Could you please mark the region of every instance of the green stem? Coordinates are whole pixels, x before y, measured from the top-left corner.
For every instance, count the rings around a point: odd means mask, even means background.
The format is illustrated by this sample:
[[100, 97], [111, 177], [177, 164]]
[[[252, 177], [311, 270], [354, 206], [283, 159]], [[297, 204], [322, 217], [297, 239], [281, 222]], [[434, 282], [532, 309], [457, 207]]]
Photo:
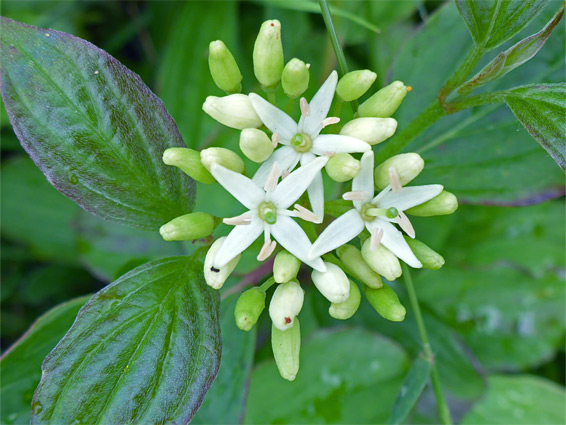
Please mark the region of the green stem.
[[464, 61], [441, 90], [438, 97], [442, 105], [449, 95], [462, 84], [463, 84], [484, 55], [485, 51], [483, 47], [479, 45], [474, 45], [467, 55]]
[[290, 115], [296, 99], [290, 98], [289, 99], [286, 108], [286, 113]]
[[265, 292], [275, 283], [274, 277], [271, 277], [263, 283], [263, 284], [258, 287]]
[[452, 421], [449, 409], [445, 398], [443, 392], [440, 379], [436, 365], [433, 352], [429, 341], [424, 322], [408, 266], [404, 263], [402, 263], [404, 277], [411, 305], [414, 312], [415, 318], [423, 347], [424, 358], [431, 363], [431, 380], [437, 403], [437, 407], [440, 418], [444, 425], [451, 425]]
[[275, 92], [271, 91], [269, 92], [267, 92], [269, 102], [275, 106], [276, 106], [276, 97]]
[[334, 109], [333, 116], [336, 117], [340, 117], [340, 115], [342, 108], [344, 102], [343, 102], [341, 98], [337, 97], [337, 98]]

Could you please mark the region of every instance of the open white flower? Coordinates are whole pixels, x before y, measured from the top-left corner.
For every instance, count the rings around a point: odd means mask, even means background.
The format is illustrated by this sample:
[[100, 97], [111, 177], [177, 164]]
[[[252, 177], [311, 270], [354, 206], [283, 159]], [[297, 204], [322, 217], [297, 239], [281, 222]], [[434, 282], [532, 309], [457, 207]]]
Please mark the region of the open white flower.
[[375, 251], [381, 243], [398, 257], [414, 268], [421, 268], [422, 264], [416, 257], [405, 240], [402, 234], [392, 223], [397, 223], [411, 238], [415, 237], [414, 229], [403, 211], [426, 202], [441, 193], [443, 189], [443, 185], [427, 185], [402, 188], [396, 169], [391, 167], [389, 171], [390, 179], [390, 184], [374, 197], [374, 186], [373, 167], [374, 161], [373, 152], [366, 152], [361, 159], [361, 171], [352, 181], [352, 191], [344, 194], [343, 199], [352, 200], [355, 208], [342, 215], [332, 222], [322, 233], [315, 242], [310, 252], [310, 256], [317, 257], [333, 250], [349, 241], [361, 233], [365, 226], [371, 234], [371, 250]]
[[[335, 92], [338, 78], [334, 70], [315, 95], [309, 104], [305, 98], [301, 98], [301, 117], [298, 124], [288, 115], [256, 94], [250, 93], [249, 97], [254, 108], [263, 123], [273, 134], [274, 144], [280, 143], [284, 146], [274, 152], [268, 160], [262, 164], [252, 180], [262, 186], [267, 178], [275, 162], [279, 163], [281, 172], [293, 170], [300, 161], [301, 166], [322, 155], [330, 156], [334, 154], [343, 152], [347, 153], [366, 152], [372, 149], [368, 143], [353, 137], [331, 134], [319, 134], [325, 126], [339, 122], [339, 118], [327, 117]], [[308, 188], [309, 199], [314, 213], [321, 223], [324, 213], [324, 196], [322, 175], [319, 171]]]
[[224, 223], [235, 226], [233, 230], [229, 233], [213, 260], [212, 266], [218, 270], [242, 252], [263, 233], [265, 240], [264, 244], [258, 256], [258, 261], [263, 261], [271, 255], [276, 246], [276, 242], [271, 240], [271, 235], [288, 251], [296, 257], [316, 270], [325, 271], [326, 267], [321, 259], [316, 257], [310, 258], [308, 254], [312, 244], [302, 229], [291, 217], [293, 216], [308, 219], [314, 214], [298, 205], [295, 205], [296, 210], [292, 211], [287, 210], [305, 191], [313, 179], [327, 162], [327, 158], [318, 158], [308, 164], [297, 169], [278, 184], [279, 174], [279, 167], [277, 163], [273, 164], [272, 169], [263, 187], [241, 174], [232, 171], [218, 164], [214, 164], [210, 171], [217, 181], [241, 203], [250, 210], [240, 216], [224, 219]]

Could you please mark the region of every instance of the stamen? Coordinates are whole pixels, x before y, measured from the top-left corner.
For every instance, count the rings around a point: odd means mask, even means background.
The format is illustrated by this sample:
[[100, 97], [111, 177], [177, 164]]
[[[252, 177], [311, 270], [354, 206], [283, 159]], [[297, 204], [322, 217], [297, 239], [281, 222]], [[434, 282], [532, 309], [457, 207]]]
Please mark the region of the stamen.
[[282, 171], [282, 180], [289, 176], [290, 175], [290, 171], [286, 169]]
[[277, 162], [276, 161], [273, 165], [271, 170], [267, 178], [266, 182], [264, 186], [264, 190], [267, 192], [272, 192], [276, 189], [279, 176], [279, 166]]
[[331, 151], [326, 151], [322, 153], [324, 154], [323, 155], [328, 157], [332, 157], [337, 154], [335, 153], [337, 152]]
[[340, 118], [338, 117], [328, 117], [324, 119], [321, 124], [323, 128], [329, 125], [336, 124], [340, 122]]
[[248, 225], [250, 224], [252, 220], [249, 211], [238, 216], [223, 219], [223, 223], [229, 225]]
[[366, 192], [362, 191], [351, 191], [343, 194], [342, 198], [345, 200], [354, 201], [366, 201], [370, 199], [370, 197]]
[[278, 132], [276, 132], [272, 134], [272, 139], [271, 137], [272, 143], [273, 148], [276, 148], [278, 144], [280, 137], [280, 136]]
[[388, 171], [389, 173], [389, 178], [392, 191], [398, 193], [402, 191], [402, 186], [399, 175], [398, 173], [394, 167], [390, 167]]
[[384, 233], [384, 230], [381, 228], [375, 227], [371, 235], [370, 244], [370, 251], [374, 252], [375, 251], [376, 251], [380, 244]]
[[277, 245], [276, 241], [267, 240], [264, 244], [257, 257], [258, 262], [259, 261], [263, 261], [267, 259], [273, 252]]
[[318, 216], [311, 211], [304, 207], [298, 204], [294, 204], [295, 212], [295, 216], [304, 220], [307, 221], [314, 223], [321, 223], [322, 221]]
[[398, 216], [396, 220], [399, 225], [405, 232], [408, 236], [414, 239], [415, 237], [415, 231], [410, 221], [406, 215], [402, 212], [399, 211], [399, 212]]
[[302, 97], [300, 100], [300, 106], [301, 112], [303, 116], [307, 117], [311, 115], [310, 108], [310, 107], [306, 99], [307, 98]]

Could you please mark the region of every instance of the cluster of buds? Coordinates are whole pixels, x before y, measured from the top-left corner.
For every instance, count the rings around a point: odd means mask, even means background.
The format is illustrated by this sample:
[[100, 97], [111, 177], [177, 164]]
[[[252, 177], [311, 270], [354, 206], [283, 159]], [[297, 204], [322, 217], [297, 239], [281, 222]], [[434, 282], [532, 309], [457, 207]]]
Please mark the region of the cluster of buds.
[[[393, 281], [402, 275], [400, 260], [415, 268], [439, 269], [445, 262], [440, 255], [415, 238], [415, 231], [408, 217], [451, 214], [457, 207], [457, 198], [439, 185], [407, 186], [424, 168], [424, 160], [416, 153], [399, 154], [375, 167], [372, 146], [384, 142], [396, 132], [397, 122], [392, 116], [411, 89], [398, 80], [379, 90], [362, 103], [351, 121], [339, 126], [340, 117], [327, 116], [334, 101], [337, 114], [343, 102], [353, 102], [368, 92], [376, 79], [376, 74], [368, 70], [353, 71], [339, 78], [334, 70], [310, 101], [302, 96], [309, 87], [309, 65], [295, 57], [285, 64], [279, 20], [269, 20], [262, 24], [253, 52], [254, 74], [269, 100], [256, 93], [242, 94], [242, 75], [233, 56], [221, 40], [210, 43], [209, 64], [213, 81], [227, 94], [222, 97], [209, 96], [202, 107], [205, 112], [220, 123], [241, 131], [239, 146], [244, 157], [260, 166], [250, 179], [247, 175], [246, 163], [238, 153], [225, 148], [213, 147], [199, 151], [186, 148], [174, 148], [164, 151], [163, 162], [178, 168], [197, 181], [206, 184], [219, 183], [245, 207], [246, 211], [236, 217], [222, 218], [223, 223], [235, 226], [228, 235], [217, 239], [209, 248], [204, 263], [204, 279], [212, 288], [220, 289], [237, 266], [242, 253], [262, 234], [264, 243], [257, 256], [257, 261], [265, 261], [274, 254], [273, 275], [262, 284], [240, 294], [234, 313], [237, 326], [244, 331], [252, 330], [265, 308], [268, 290], [275, 285], [268, 309], [272, 324], [272, 346], [275, 360], [283, 379], [294, 380], [298, 372], [300, 352], [300, 325], [297, 317], [303, 307], [305, 275], [303, 264], [310, 268], [311, 282], [329, 302], [329, 316], [343, 321], [353, 316], [360, 305], [363, 292], [372, 307], [386, 320], [403, 321], [406, 312], [393, 289], [381, 280]], [[193, 240], [211, 235], [221, 220], [206, 213], [194, 212], [174, 219], [160, 228], [164, 240]], [[351, 189], [338, 200], [325, 201], [322, 169], [330, 179], [340, 183], [351, 182]], [[296, 121], [276, 106], [276, 95], [280, 87], [289, 100], [288, 112], [298, 98], [300, 118]], [[334, 220], [325, 226], [325, 210]]]

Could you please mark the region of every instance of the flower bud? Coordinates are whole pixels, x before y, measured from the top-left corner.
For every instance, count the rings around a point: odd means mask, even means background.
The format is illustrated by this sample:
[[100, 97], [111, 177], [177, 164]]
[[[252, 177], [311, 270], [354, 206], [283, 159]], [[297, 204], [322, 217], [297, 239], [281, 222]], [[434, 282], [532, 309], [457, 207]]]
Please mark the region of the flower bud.
[[324, 262], [327, 269], [326, 272], [320, 272], [316, 270], [313, 270], [312, 277], [313, 282], [323, 296], [333, 303], [340, 303], [344, 301], [348, 298], [350, 291], [349, 287], [350, 285], [349, 280], [343, 270], [338, 266], [328, 262]]
[[271, 339], [274, 358], [281, 377], [289, 381], [294, 381], [299, 370], [300, 362], [300, 348], [301, 344], [300, 325], [299, 320], [295, 319], [293, 326], [289, 329], [285, 331], [281, 331], [274, 325], [272, 325], [272, 335]]
[[247, 95], [241, 94], [233, 94], [224, 97], [208, 96], [205, 101], [202, 108], [207, 114], [222, 124], [232, 128], [242, 130], [246, 128], [257, 128], [261, 126], [262, 122], [255, 111]]
[[200, 152], [187, 148], [169, 148], [164, 151], [162, 160], [167, 165], [176, 166], [189, 176], [195, 180], [202, 183], [209, 184], [216, 182], [214, 178], [206, 168], [201, 164]]
[[350, 290], [348, 298], [344, 301], [340, 303], [331, 303], [329, 310], [330, 316], [336, 319], [343, 320], [348, 319], [353, 316], [358, 309], [361, 301], [361, 294], [358, 287], [354, 282], [350, 280]]
[[384, 318], [391, 321], [400, 322], [404, 320], [406, 313], [406, 309], [400, 302], [395, 292], [389, 286], [385, 285], [382, 288], [376, 289], [364, 287], [364, 292], [369, 302], [376, 311], [379, 314]]
[[269, 314], [275, 327], [282, 331], [284, 331], [291, 328], [296, 317], [302, 309], [304, 298], [304, 292], [297, 281], [293, 280], [288, 282], [280, 284], [276, 289], [271, 300], [269, 308]]
[[382, 190], [390, 183], [389, 170], [393, 166], [398, 174], [402, 186], [406, 185], [420, 174], [424, 167], [424, 161], [420, 155], [416, 153], [407, 153], [393, 156], [385, 161], [376, 168], [374, 174], [374, 183], [377, 189]]
[[299, 97], [307, 90], [310, 78], [309, 67], [302, 61], [296, 58], [292, 58], [285, 66], [282, 73], [281, 81], [284, 92], [289, 98], [295, 99]]
[[338, 153], [329, 159], [325, 167], [330, 178], [337, 182], [345, 182], [357, 176], [361, 168], [361, 162], [348, 153]]
[[361, 252], [356, 247], [346, 244], [337, 249], [337, 252], [340, 259], [346, 267], [348, 272], [366, 285], [372, 288], [381, 288], [383, 285], [381, 278], [374, 270], [370, 268], [363, 258]]
[[211, 235], [216, 226], [215, 220], [213, 216], [204, 212], [196, 212], [177, 217], [160, 227], [159, 232], [165, 241], [178, 241], [199, 239]]
[[273, 152], [274, 148], [271, 141], [265, 132], [254, 128], [243, 129], [240, 135], [240, 141], [239, 146], [244, 155], [249, 159], [257, 163], [261, 163], [268, 159]]
[[365, 240], [362, 246], [362, 257], [371, 268], [377, 273], [384, 277], [389, 281], [393, 281], [402, 275], [402, 269], [398, 258], [381, 243], [375, 251], [370, 251], [370, 238]]
[[222, 90], [230, 94], [241, 92], [241, 87], [242, 75], [236, 62], [233, 56], [226, 46], [222, 41], [218, 40], [210, 43], [209, 48], [209, 56], [208, 60], [210, 72], [215, 84]]
[[283, 48], [281, 40], [281, 23], [277, 20], [268, 20], [262, 24], [254, 46], [253, 57], [254, 72], [257, 79], [264, 88], [268, 90], [272, 90], [276, 88], [281, 78], [284, 65], [284, 61]]
[[395, 81], [377, 92], [359, 106], [358, 113], [359, 117], [375, 117], [384, 118], [391, 117], [399, 107], [410, 88], [406, 87], [402, 81]]
[[213, 148], [208, 148], [201, 151], [201, 161], [205, 168], [210, 171], [213, 164], [218, 164], [237, 173], [243, 173], [245, 169], [245, 164], [238, 154], [228, 149], [224, 148], [212, 147]]
[[440, 194], [428, 201], [405, 211], [407, 213], [416, 216], [432, 216], [453, 214], [458, 207], [458, 202], [456, 196], [447, 191], [443, 190]]
[[221, 237], [214, 242], [209, 249], [206, 255], [204, 263], [204, 275], [206, 283], [214, 289], [220, 289], [237, 265], [241, 258], [241, 254], [238, 255], [231, 260], [226, 265], [217, 268], [213, 264], [215, 256], [220, 249], [226, 238], [227, 237]]
[[423, 268], [435, 270], [439, 269], [444, 265], [445, 261], [443, 257], [435, 251], [422, 242], [404, 235], [404, 237], [412, 251], [416, 257], [422, 264]]
[[358, 71], [353, 71], [346, 74], [339, 80], [336, 90], [337, 95], [344, 101], [349, 102], [357, 99], [364, 95], [374, 82], [376, 80], [377, 74], [369, 70], [356, 70]]
[[357, 118], [347, 123], [340, 132], [341, 135], [354, 137], [364, 141], [371, 145], [379, 144], [393, 135], [397, 128], [397, 121], [392, 118]]
[[265, 307], [266, 292], [258, 287], [254, 287], [241, 294], [237, 302], [234, 313], [236, 324], [239, 329], [246, 331], [250, 331], [259, 318]]
[[273, 269], [273, 273], [275, 282], [280, 283], [288, 282], [289, 281], [297, 276], [301, 263], [298, 259], [287, 251], [283, 250], [276, 255], [274, 262]]

